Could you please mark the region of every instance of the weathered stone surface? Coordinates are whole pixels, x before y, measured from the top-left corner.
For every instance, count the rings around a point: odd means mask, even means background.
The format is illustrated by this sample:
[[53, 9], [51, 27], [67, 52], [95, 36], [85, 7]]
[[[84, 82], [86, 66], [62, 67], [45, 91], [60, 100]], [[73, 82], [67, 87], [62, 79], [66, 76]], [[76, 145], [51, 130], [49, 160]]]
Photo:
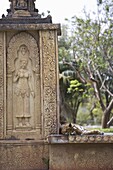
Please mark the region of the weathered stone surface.
[[65, 144], [59, 143], [61, 144], [51, 144], [49, 149], [50, 149], [49, 157], [50, 159], [49, 170], [89, 170], [112, 170], [113, 168], [113, 158], [112, 160], [113, 154], [113, 145], [108, 143], [99, 143], [97, 144], [93, 143], [87, 144], [89, 143], [77, 143]]
[[113, 156], [113, 147], [112, 142], [113, 144], [113, 138], [112, 134], [110, 135], [52, 135], [48, 137], [49, 147], [49, 160], [50, 158], [49, 170], [96, 170], [112, 170], [113, 168], [113, 162], [112, 158]]
[[48, 23], [48, 24], [52, 23], [52, 19], [50, 15], [45, 18], [41, 18], [37, 19], [36, 17], [31, 18], [31, 17], [23, 19], [22, 17], [18, 18], [19, 19], [15, 18], [7, 18], [9, 19], [5, 18], [6, 19], [0, 19], [0, 24], [6, 24], [4, 25], [9, 24], [43, 24]]
[[[5, 24], [0, 24], [1, 46], [1, 68], [1, 106], [0, 123], [1, 127], [0, 138], [9, 138], [13, 136], [19, 139], [33, 138], [34, 139], [41, 139], [46, 138], [47, 135], [53, 133], [57, 133], [59, 128], [58, 123], [59, 119], [58, 106], [58, 65], [57, 40], [58, 30], [60, 30], [60, 24]], [[21, 54], [21, 47], [26, 48], [25, 54]], [[24, 66], [23, 67], [22, 60], [24, 60]], [[23, 85], [20, 84], [21, 80]], [[25, 91], [23, 94], [23, 89]], [[24, 113], [22, 110], [23, 107]], [[25, 64], [26, 59], [26, 66]]]
[[64, 143], [113, 143], [113, 136], [112, 134], [110, 135], [111, 134], [107, 135], [108, 134], [102, 135], [60, 135], [56, 134], [58, 135], [49, 135], [48, 138], [48, 142], [52, 144], [62, 143], [66, 144]]
[[26, 0], [28, 1], [24, 0], [9, 0], [10, 4], [10, 9], [7, 10], [8, 14], [6, 17], [7, 18], [17, 18], [22, 16], [23, 17], [28, 17], [33, 16], [31, 17], [35, 16], [40, 17], [40, 15], [38, 13], [38, 9], [35, 8], [35, 1], [37, 0]]
[[0, 21], [0, 170], [48, 170], [49, 159], [49, 155], [48, 144], [44, 142], [48, 135], [52, 133], [58, 133], [59, 125], [58, 126], [59, 121], [58, 92], [59, 91], [58, 82], [58, 53], [57, 36], [60, 35], [60, 24], [52, 24], [52, 18], [50, 15], [45, 18], [42, 18], [35, 7], [35, 0], [10, 0], [10, 9], [6, 10], [9, 12], [7, 16], [3, 15]]
[[[57, 42], [57, 32], [56, 25], [54, 28], [51, 24], [49, 28], [47, 25], [43, 25], [42, 28], [38, 26], [39, 30], [21, 31], [13, 30], [9, 32], [9, 30], [5, 33], [1, 31], [0, 33], [1, 37], [1, 68], [0, 66], [1, 72], [1, 104], [0, 124], [1, 126], [0, 139], [7, 138], [14, 136], [19, 139], [33, 138], [34, 139], [41, 139], [46, 138], [49, 134], [53, 133], [57, 133], [59, 128], [58, 123], [59, 119], [58, 108], [58, 65]], [[22, 48], [25, 51], [21, 52]], [[7, 54], [5, 49], [7, 48]]]
[[43, 65], [42, 70], [43, 68], [43, 81], [44, 87], [43, 85], [44, 105], [44, 117], [45, 115], [44, 122], [44, 130], [45, 136], [50, 135], [48, 134], [53, 134], [58, 133], [58, 117], [57, 112], [58, 106], [56, 98], [57, 100], [58, 98], [58, 93], [57, 89], [58, 83], [56, 77], [56, 76], [58, 73], [57, 67], [56, 63], [58, 62], [58, 58], [57, 58], [55, 53], [56, 49], [56, 41], [55, 32], [53, 31], [49, 32], [45, 31], [43, 31], [42, 38], [41, 37], [42, 43], [42, 48], [43, 54], [42, 59]]
[[[0, 31], [0, 75], [1, 73], [0, 80], [0, 139], [6, 139], [0, 141], [0, 170], [35, 170], [33, 169], [42, 170], [48, 170], [48, 146], [44, 143], [38, 143], [36, 139], [44, 140], [47, 136], [49, 134], [58, 132], [58, 85], [58, 65], [57, 42], [57, 26], [51, 25], [45, 25], [41, 26], [37, 25], [37, 29], [24, 30], [18, 31], [18, 25], [16, 25], [17, 31], [14, 26], [12, 30]], [[29, 79], [29, 74], [31, 78], [31, 82], [33, 86], [34, 98], [29, 97], [29, 90], [23, 93], [23, 89], [25, 90], [27, 86], [25, 81]], [[26, 94], [30, 103], [30, 110], [28, 109], [29, 105], [27, 102], [23, 104], [19, 98], [19, 102], [17, 97], [22, 97], [22, 94], [24, 98]], [[28, 117], [19, 109], [24, 106], [25, 106], [26, 111], [30, 111], [30, 117]], [[21, 54], [21, 48], [25, 49], [25, 53]], [[23, 82], [23, 85], [19, 82], [21, 78]], [[11, 139], [18, 139], [18, 140], [11, 141]], [[35, 139], [32, 143], [31, 139]], [[30, 93], [33, 91], [31, 89]], [[19, 139], [24, 139], [23, 141]], [[18, 91], [18, 87], [19, 89], [19, 94]]]
[[[39, 92], [40, 86], [40, 70], [39, 55], [39, 51], [36, 40], [30, 34], [25, 32], [21, 32], [12, 37], [10, 41], [8, 46], [7, 61], [7, 114], [7, 135], [12, 135], [18, 138], [20, 138], [21, 131], [24, 131], [25, 138], [28, 136], [25, 135], [25, 130], [27, 134], [29, 134], [29, 139], [30, 138], [36, 138], [35, 136], [38, 138], [41, 138], [40, 133], [41, 135], [41, 117], [40, 112], [41, 114], [40, 99], [40, 90]], [[38, 135], [35, 135], [34, 137], [35, 132]], [[38, 121], [37, 119], [38, 116]]]
[[0, 139], [3, 138], [4, 134], [4, 115], [6, 114], [5, 107], [5, 102], [6, 94], [4, 90], [4, 83], [5, 79], [4, 74], [4, 58], [5, 60], [4, 56], [5, 52], [4, 51], [5, 47], [3, 46], [5, 46], [4, 41], [4, 32], [0, 32]]
[[15, 30], [20, 31], [37, 30], [38, 31], [45, 30], [49, 30], [47, 31], [53, 30], [57, 31], [57, 32], [59, 36], [61, 32], [59, 31], [61, 31], [60, 28], [60, 24], [28, 24], [30, 23], [26, 24], [21, 23], [23, 24], [12, 24], [8, 23], [10, 24], [6, 23], [8, 24], [2, 24], [0, 21], [0, 30], [3, 31], [10, 31], [14, 30], [15, 32]]
[[48, 144], [40, 141], [34, 141], [28, 140], [24, 141], [16, 140], [3, 140], [1, 141], [0, 142], [0, 170], [48, 170], [48, 159], [49, 161], [48, 154]]
[[8, 14], [5, 16], [3, 13], [2, 18], [0, 21], [0, 22], [4, 24], [11, 23], [9, 24], [19, 23], [17, 24], [24, 23], [52, 23], [52, 19], [51, 15], [49, 15], [46, 17], [45, 18], [41, 18], [41, 16], [38, 12], [38, 9], [35, 8], [35, 0], [9, 0], [10, 2], [10, 9], [7, 9]]
[[[28, 137], [31, 138], [40, 139], [45, 138], [48, 134], [53, 133], [57, 133], [58, 131], [58, 86], [57, 88], [58, 82], [58, 65], [57, 42], [57, 30], [61, 27], [56, 24], [51, 24], [23, 25], [24, 31], [22, 30], [22, 26], [17, 24], [13, 25], [7, 24], [5, 28], [5, 32], [1, 31], [0, 33], [1, 43], [1, 51], [0, 60], [1, 68], [0, 66], [1, 72], [0, 86], [1, 94], [1, 101], [0, 106], [1, 104], [0, 124], [1, 128], [0, 129], [0, 138], [2, 139], [6, 137], [15, 136], [16, 138], [20, 138], [24, 139]], [[19, 76], [19, 69], [22, 71], [21, 67], [19, 60], [20, 54], [19, 50], [21, 46], [26, 47], [27, 51], [27, 60], [29, 61], [25, 67], [28, 71], [32, 79], [31, 83], [33, 84], [33, 91], [35, 96], [32, 100], [30, 96], [30, 98], [30, 112], [30, 117], [17, 118], [17, 113], [15, 112], [20, 112], [20, 107], [21, 105], [19, 101], [17, 102], [18, 99], [15, 98], [16, 90], [15, 92], [16, 85], [20, 79], [18, 76], [17, 81], [14, 84], [14, 78], [16, 74]], [[27, 121], [30, 123], [28, 128], [23, 122]], [[16, 107], [16, 102], [20, 105]], [[20, 124], [22, 125], [21, 127], [16, 125]], [[20, 26], [21, 31], [19, 31], [19, 26]], [[29, 29], [27, 32], [24, 30]], [[51, 81], [53, 77], [54, 81]], [[7, 86], [5, 85], [7, 81]], [[6, 47], [7, 49], [7, 54], [6, 51]], [[28, 79], [24, 80], [24, 82]], [[29, 106], [28, 104], [25, 106]], [[48, 115], [48, 111], [50, 112]]]

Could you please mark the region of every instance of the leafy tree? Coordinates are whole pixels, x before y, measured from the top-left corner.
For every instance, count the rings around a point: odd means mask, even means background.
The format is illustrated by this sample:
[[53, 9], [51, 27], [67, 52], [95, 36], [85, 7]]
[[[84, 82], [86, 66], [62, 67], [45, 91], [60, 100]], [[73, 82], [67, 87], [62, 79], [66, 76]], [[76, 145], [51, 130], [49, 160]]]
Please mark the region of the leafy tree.
[[76, 62], [78, 67], [76, 67], [76, 74], [82, 81], [82, 83], [91, 83], [94, 90], [94, 94], [100, 105], [103, 112], [102, 121], [102, 127], [105, 128], [110, 125], [113, 121], [113, 117], [112, 116], [110, 121], [110, 114], [112, 113], [113, 105], [113, 85], [112, 87], [113, 81], [113, 26], [112, 13], [113, 1], [111, 0], [110, 1], [98, 0], [98, 11], [97, 18], [93, 19], [89, 18], [91, 17], [85, 13], [86, 18], [80, 18], [76, 17], [76, 16], [72, 18], [72, 36], [70, 37], [71, 45], [70, 47], [74, 58]]
[[[74, 123], [76, 123], [76, 121], [78, 110], [80, 105], [83, 101], [84, 99], [87, 95], [88, 91], [87, 92], [88, 85], [78, 73], [77, 70], [76, 72], [78, 66], [76, 65], [76, 61], [75, 63], [73, 59], [72, 62], [70, 57], [70, 61], [68, 61], [64, 60], [59, 62], [60, 78], [59, 83], [60, 81], [60, 107], [61, 119], [63, 119], [63, 121], [70, 121]], [[62, 123], [62, 120], [61, 121]]]
[[76, 79], [72, 80], [70, 82], [70, 87], [68, 89], [68, 93], [71, 94], [71, 98], [70, 102], [69, 102], [72, 109], [73, 123], [76, 123], [77, 115], [80, 104], [83, 103], [84, 98], [87, 98], [88, 97], [88, 93], [87, 89], [88, 85], [84, 83], [82, 83]]
[[[66, 121], [70, 121], [74, 123], [76, 122], [78, 111], [81, 103], [87, 99], [84, 98], [88, 98], [89, 94], [90, 94], [89, 92], [90, 90], [91, 92], [91, 86], [89, 89], [89, 91], [88, 91], [88, 87], [90, 86], [90, 83], [88, 83], [80, 72], [79, 69], [80, 67], [78, 66], [82, 63], [75, 59], [75, 55], [74, 48], [72, 53], [72, 50], [71, 45], [72, 41], [70, 40], [72, 40], [68, 34], [68, 27], [67, 25], [63, 25], [62, 28], [62, 35], [59, 40], [59, 62], [60, 80], [59, 78], [60, 86], [60, 106], [61, 122]], [[73, 88], [76, 86], [79, 86], [75, 89]], [[90, 112], [91, 118], [93, 117], [91, 113]]]
[[[71, 40], [69, 35], [68, 34], [68, 27], [67, 25], [63, 25], [62, 28], [62, 35], [59, 40], [59, 64], [60, 78], [59, 83], [60, 81], [60, 106], [61, 122], [64, 121], [70, 121], [75, 123], [76, 121], [79, 108], [80, 104], [84, 101], [88, 93], [87, 88], [88, 90], [87, 82], [79, 71], [78, 69], [80, 63], [79, 62], [75, 60], [75, 56], [73, 56], [74, 51], [74, 49], [72, 54], [71, 44]], [[76, 90], [72, 88], [75, 86], [75, 83], [77, 87]], [[91, 88], [90, 89], [91, 91]]]
[[59, 47], [59, 61], [63, 61], [64, 60], [69, 61], [70, 59], [70, 40], [67, 38], [69, 37], [68, 32], [68, 25], [62, 25], [62, 35], [59, 39], [58, 43]]

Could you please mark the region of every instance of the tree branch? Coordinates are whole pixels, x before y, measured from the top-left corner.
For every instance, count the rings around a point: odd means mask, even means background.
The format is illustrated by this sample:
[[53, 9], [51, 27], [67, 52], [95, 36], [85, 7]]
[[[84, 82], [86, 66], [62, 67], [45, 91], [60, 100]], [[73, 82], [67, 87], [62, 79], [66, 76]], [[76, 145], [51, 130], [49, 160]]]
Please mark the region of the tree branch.
[[112, 118], [108, 121], [107, 125], [108, 129], [113, 123], [113, 117], [110, 117]]
[[100, 80], [102, 84], [100, 89], [104, 88], [105, 91], [109, 93], [108, 94], [112, 97], [113, 97], [113, 95], [110, 91], [105, 85], [105, 80], [106, 82], [105, 78], [103, 81], [102, 78], [98, 70], [97, 69], [97, 73]]
[[88, 70], [90, 77], [91, 82], [92, 81], [95, 92], [95, 94], [100, 104], [103, 111], [105, 110], [105, 106], [102, 100], [99, 87], [98, 82], [94, 77], [92, 73], [89, 65], [88, 66]]
[[[81, 82], [85, 84], [86, 83], [87, 83], [85, 79], [84, 79], [80, 73], [80, 71], [76, 70], [77, 76], [80, 80]], [[63, 62], [66, 66], [67, 64], [75, 73], [75, 68], [72, 64], [65, 61]]]

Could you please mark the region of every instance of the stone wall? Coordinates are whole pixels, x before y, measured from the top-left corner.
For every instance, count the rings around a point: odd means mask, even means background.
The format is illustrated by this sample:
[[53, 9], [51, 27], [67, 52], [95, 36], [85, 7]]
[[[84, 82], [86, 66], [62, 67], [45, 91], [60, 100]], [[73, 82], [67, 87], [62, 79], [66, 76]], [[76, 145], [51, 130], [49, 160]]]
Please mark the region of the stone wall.
[[[45, 143], [45, 140], [49, 134], [54, 134], [58, 133], [59, 125], [59, 105], [58, 66], [58, 47], [57, 43], [58, 29], [60, 32], [60, 25], [56, 24], [15, 24], [10, 24], [6, 22], [5, 24], [0, 24], [0, 170], [48, 170], [49, 152], [47, 143]], [[22, 54], [21, 51], [22, 49], [26, 50]], [[19, 79], [20, 78], [22, 82], [20, 86]]]
[[5, 140], [1, 141], [0, 142], [0, 170], [48, 170], [48, 144], [40, 141], [28, 141], [8, 140], [3, 141]]
[[[50, 146], [49, 151], [49, 160], [50, 158], [49, 170], [113, 170], [113, 138], [112, 136], [108, 136], [104, 135], [106, 136], [82, 136], [84, 137], [79, 136], [75, 136], [71, 138], [70, 139], [66, 136], [59, 137], [59, 136], [54, 137], [54, 136], [49, 139]], [[78, 139], [80, 140], [76, 140], [76, 138]]]
[[[25, 140], [17, 140], [13, 139], [7, 140], [0, 140], [0, 170], [113, 170], [113, 143], [112, 136], [86, 136], [86, 137], [77, 136], [77, 141], [75, 138], [72, 142], [73, 137], [69, 138], [65, 136], [54, 135], [54, 136], [48, 138], [49, 140], [48, 139], [49, 144], [48, 145], [47, 141]], [[85, 140], [87, 137], [88, 141]], [[78, 140], [77, 142], [78, 138], [79, 137], [79, 142]]]
[[[58, 133], [59, 111], [59, 104], [58, 67], [58, 47], [57, 42], [58, 30], [60, 30], [60, 25], [56, 24], [10, 24], [0, 24], [0, 139], [4, 139], [9, 138], [13, 136], [18, 139], [23, 139], [30, 138], [34, 139], [39, 140], [45, 139], [49, 134], [53, 134]], [[22, 52], [23, 49], [26, 52]], [[24, 64], [24, 66], [21, 65]]]
[[41, 14], [38, 14], [38, 9], [35, 8], [35, 0], [23, 0], [19, 1], [15, 0], [9, 0], [10, 4], [10, 9], [7, 10], [8, 14], [7, 16], [3, 15], [2, 19], [0, 19], [0, 170], [48, 170], [49, 160], [49, 152], [48, 145], [45, 141], [48, 135], [53, 134], [57, 134], [59, 130], [59, 83], [58, 60], [58, 35], [60, 35], [60, 24], [52, 24], [52, 18], [49, 14], [46, 18], [41, 18]]

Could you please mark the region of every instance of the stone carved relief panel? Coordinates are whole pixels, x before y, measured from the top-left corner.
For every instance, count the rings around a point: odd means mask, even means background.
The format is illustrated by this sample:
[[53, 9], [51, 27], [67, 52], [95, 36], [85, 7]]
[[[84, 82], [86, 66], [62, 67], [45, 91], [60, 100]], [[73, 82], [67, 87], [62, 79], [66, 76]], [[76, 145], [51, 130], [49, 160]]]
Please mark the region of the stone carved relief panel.
[[57, 72], [56, 74], [57, 68], [57, 63], [58, 65], [56, 58], [56, 41], [55, 32], [53, 31], [44, 31], [42, 37], [43, 55], [43, 80], [44, 88], [43, 86], [44, 92], [44, 128], [45, 128], [44, 135], [46, 136], [49, 134], [57, 133], [57, 113], [57, 77]]
[[[7, 85], [8, 83], [7, 90], [7, 131], [15, 130], [18, 131], [35, 130], [38, 128], [40, 129], [41, 120], [40, 107], [40, 65], [38, 49], [37, 43], [35, 39], [29, 34], [25, 32], [21, 32], [14, 36], [12, 38], [9, 43], [8, 49], [7, 60]], [[40, 120], [37, 119], [40, 118]]]
[[27, 127], [31, 126], [30, 121], [31, 118], [34, 112], [33, 104], [32, 106], [31, 103], [34, 103], [34, 96], [35, 94], [33, 86], [34, 84], [34, 76], [32, 71], [33, 71], [31, 66], [30, 65], [29, 51], [26, 45], [24, 44], [19, 47], [19, 48], [17, 56], [17, 60], [15, 62], [14, 60], [15, 69], [13, 79], [14, 85], [13, 83], [14, 91], [14, 96], [16, 100], [15, 101], [14, 109], [16, 113], [16, 117], [18, 122], [17, 123], [16, 127], [22, 127], [27, 126]]
[[4, 101], [3, 103], [4, 97], [4, 92], [3, 94], [4, 90], [4, 86], [3, 88], [4, 84], [4, 76], [3, 72], [4, 60], [3, 62], [4, 55], [3, 57], [4, 51], [4, 45], [3, 47], [4, 41], [3, 36], [3, 32], [0, 32], [0, 139], [4, 138], [3, 137], [4, 131]]

